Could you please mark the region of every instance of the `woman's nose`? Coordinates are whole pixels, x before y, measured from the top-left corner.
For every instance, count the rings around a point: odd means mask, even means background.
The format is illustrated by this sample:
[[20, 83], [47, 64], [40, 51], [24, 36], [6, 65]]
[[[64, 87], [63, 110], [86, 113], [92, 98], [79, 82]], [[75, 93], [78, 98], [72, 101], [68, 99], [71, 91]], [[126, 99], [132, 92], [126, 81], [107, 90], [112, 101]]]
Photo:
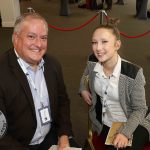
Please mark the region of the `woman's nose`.
[[97, 45], [97, 50], [101, 50], [102, 46], [101, 42], [100, 44], [99, 42]]

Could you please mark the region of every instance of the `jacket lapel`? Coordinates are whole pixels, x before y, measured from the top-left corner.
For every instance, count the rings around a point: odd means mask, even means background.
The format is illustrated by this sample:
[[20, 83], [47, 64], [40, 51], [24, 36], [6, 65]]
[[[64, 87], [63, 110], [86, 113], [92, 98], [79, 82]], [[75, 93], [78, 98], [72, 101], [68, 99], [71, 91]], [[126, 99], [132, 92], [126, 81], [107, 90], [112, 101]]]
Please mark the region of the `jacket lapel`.
[[[123, 107], [127, 105], [126, 104], [125, 102], [127, 102], [123, 99], [127, 96], [123, 95], [125, 94], [126, 86], [125, 87], [126, 83], [125, 84], [126, 80], [126, 76], [121, 73], [120, 73], [119, 82], [118, 89], [119, 93], [119, 97], [120, 103], [123, 109], [125, 108]], [[122, 60], [121, 62], [121, 72], [122, 72], [123, 67], [122, 64]], [[126, 112], [125, 109], [124, 112]]]
[[51, 115], [53, 119], [54, 115], [54, 106], [57, 106], [53, 103], [55, 103], [55, 97], [54, 93], [56, 92], [55, 89], [54, 85], [55, 87], [57, 83], [55, 83], [55, 81], [54, 76], [55, 78], [54, 72], [52, 68], [54, 67], [48, 65], [52, 65], [45, 59], [43, 60], [45, 61], [44, 68], [44, 75], [46, 83], [49, 96], [50, 105]]
[[17, 61], [17, 58], [15, 54], [14, 50], [11, 50], [9, 54], [9, 60], [10, 66], [13, 72], [23, 88], [25, 93], [27, 97], [27, 101], [29, 101], [29, 103], [33, 112], [34, 117], [35, 115], [35, 109], [32, 95], [28, 82], [26, 76], [23, 72]]
[[121, 99], [122, 101], [122, 97], [125, 97], [123, 96], [125, 89], [125, 78], [121, 73], [120, 75], [118, 88], [119, 92], [119, 98], [122, 103]]

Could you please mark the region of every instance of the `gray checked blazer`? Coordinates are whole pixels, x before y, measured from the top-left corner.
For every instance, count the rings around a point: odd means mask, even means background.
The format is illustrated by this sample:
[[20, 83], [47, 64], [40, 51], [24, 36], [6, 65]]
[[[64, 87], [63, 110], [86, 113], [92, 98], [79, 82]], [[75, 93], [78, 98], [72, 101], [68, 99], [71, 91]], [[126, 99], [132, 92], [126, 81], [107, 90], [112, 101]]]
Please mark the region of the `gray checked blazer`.
[[[121, 71], [119, 79], [119, 87], [118, 85], [119, 91], [119, 97], [120, 103], [125, 114], [127, 118], [127, 121], [124, 126], [121, 127], [118, 132], [123, 134], [129, 138], [131, 138], [133, 133], [139, 124], [143, 124], [143, 120], [144, 120], [147, 109], [145, 95], [145, 88], [144, 90], [145, 82], [145, 78], [143, 74], [143, 69], [140, 67], [134, 64], [123, 59], [121, 61]], [[91, 54], [88, 59], [86, 68], [85, 69], [83, 75], [81, 79], [79, 93], [81, 93], [81, 91], [86, 90], [90, 91], [92, 96], [92, 106], [90, 106], [89, 111], [89, 116], [92, 123], [92, 130], [97, 132], [99, 135], [103, 127], [101, 119], [102, 108], [101, 101], [99, 101], [99, 96], [95, 93], [94, 88], [94, 81], [96, 73], [95, 71], [94, 73], [94, 68], [96, 64], [98, 61], [94, 55], [95, 54]], [[149, 132], [150, 134], [150, 114], [149, 116], [149, 121], [145, 121], [145, 124], [143, 125]]]

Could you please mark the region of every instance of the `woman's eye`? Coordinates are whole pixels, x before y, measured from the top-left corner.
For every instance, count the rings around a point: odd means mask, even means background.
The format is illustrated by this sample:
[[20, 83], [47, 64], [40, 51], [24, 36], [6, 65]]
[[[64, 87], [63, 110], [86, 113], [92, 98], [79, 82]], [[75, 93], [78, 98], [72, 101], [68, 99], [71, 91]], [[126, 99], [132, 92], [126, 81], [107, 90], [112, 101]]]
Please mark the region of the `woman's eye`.
[[106, 43], [109, 42], [105, 40], [103, 41], [102, 42], [102, 43]]
[[92, 40], [92, 45], [98, 44], [96, 43], [98, 42], [93, 42]]

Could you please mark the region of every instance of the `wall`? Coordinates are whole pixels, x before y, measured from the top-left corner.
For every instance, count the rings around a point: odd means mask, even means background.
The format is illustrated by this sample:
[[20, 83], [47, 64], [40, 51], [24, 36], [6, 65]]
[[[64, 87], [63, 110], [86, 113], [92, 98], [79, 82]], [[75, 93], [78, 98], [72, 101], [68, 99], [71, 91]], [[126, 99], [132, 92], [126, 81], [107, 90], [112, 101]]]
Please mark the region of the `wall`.
[[16, 17], [20, 15], [20, 7], [19, 0], [0, 0], [0, 8], [2, 23], [2, 27], [13, 27], [16, 19]]

